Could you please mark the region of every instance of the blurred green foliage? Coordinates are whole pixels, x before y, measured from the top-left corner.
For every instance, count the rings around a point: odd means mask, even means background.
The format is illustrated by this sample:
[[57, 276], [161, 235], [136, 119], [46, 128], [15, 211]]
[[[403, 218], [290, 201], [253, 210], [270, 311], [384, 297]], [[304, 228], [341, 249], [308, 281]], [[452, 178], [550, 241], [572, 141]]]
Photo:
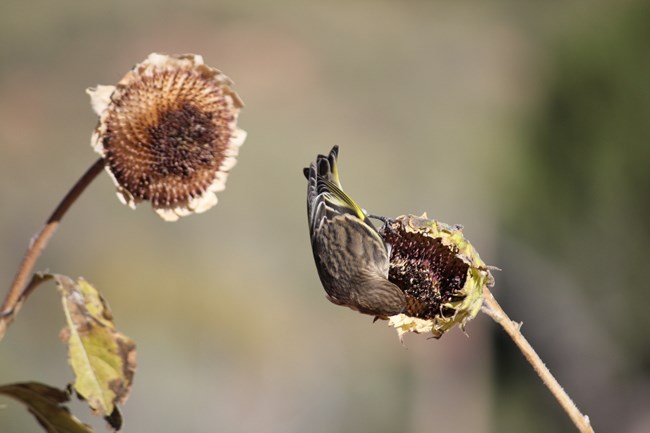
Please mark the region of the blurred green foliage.
[[618, 341], [627, 345], [640, 367], [650, 368], [650, 348], [644, 335], [637, 334], [635, 328], [650, 329], [650, 318], [641, 301], [648, 293], [647, 278], [642, 271], [650, 253], [650, 93], [650, 25], [650, 3], [639, 2], [621, 11], [610, 11], [587, 29], [579, 28], [564, 34], [556, 43], [547, 90], [536, 111], [524, 164], [528, 172], [510, 217], [515, 231], [561, 261], [573, 262], [571, 270], [582, 282], [583, 289], [597, 297], [612, 298], [601, 307], [622, 309], [621, 316], [627, 319], [610, 323]]
[[[609, 431], [642, 431], [634, 424], [636, 405], [630, 401], [622, 404], [620, 397], [648, 399], [647, 390], [637, 393], [635, 382], [650, 373], [650, 347], [647, 333], [650, 328], [650, 316], [646, 310], [650, 286], [644, 271], [650, 252], [650, 96], [650, 4], [646, 2], [628, 2], [624, 8], [601, 11], [586, 28], [581, 22], [564, 31], [553, 41], [546, 89], [533, 113], [528, 132], [530, 136], [522, 164], [522, 179], [505, 220], [506, 226], [512, 235], [531, 245], [571, 275], [582, 293], [583, 308], [595, 316], [603, 340], [612, 340], [625, 367], [616, 370], [617, 386], [610, 389], [611, 394], [587, 399], [604, 407], [604, 412], [593, 414], [596, 430]], [[502, 387], [503, 393], [511, 396], [508, 402], [520, 401], [517, 411], [522, 419], [526, 407], [542, 405], [546, 397], [526, 399], [533, 378], [504, 366], [501, 370], [508, 384]], [[552, 424], [547, 417], [541, 416], [538, 432], [561, 430], [561, 424]], [[517, 354], [498, 356], [497, 365], [517, 363]], [[500, 431], [516, 431], [529, 424], [526, 418], [518, 426], [505, 424]], [[613, 374], [604, 367], [600, 374], [605, 377]], [[510, 350], [506, 341], [501, 343], [505, 352]], [[599, 358], [588, 360], [598, 365]], [[548, 310], [550, 321], [554, 311]], [[519, 381], [528, 378], [524, 385]]]

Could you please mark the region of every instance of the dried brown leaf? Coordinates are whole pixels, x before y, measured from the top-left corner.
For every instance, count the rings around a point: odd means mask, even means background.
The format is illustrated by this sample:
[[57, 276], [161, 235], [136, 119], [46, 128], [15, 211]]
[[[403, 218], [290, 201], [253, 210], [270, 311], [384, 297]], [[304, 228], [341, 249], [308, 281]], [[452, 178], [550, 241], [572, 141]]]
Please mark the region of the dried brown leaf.
[[69, 396], [68, 392], [36, 382], [27, 382], [4, 385], [0, 386], [0, 393], [12, 398], [26, 405], [30, 413], [32, 413], [44, 430], [49, 433], [92, 433], [93, 431], [88, 425], [84, 424], [71, 414], [67, 408], [61, 404], [69, 401]]

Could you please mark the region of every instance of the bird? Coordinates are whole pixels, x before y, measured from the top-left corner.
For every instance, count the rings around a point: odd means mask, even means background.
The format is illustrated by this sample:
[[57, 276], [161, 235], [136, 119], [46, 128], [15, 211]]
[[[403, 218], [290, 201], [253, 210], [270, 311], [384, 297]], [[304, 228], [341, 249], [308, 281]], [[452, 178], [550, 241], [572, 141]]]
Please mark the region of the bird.
[[375, 316], [375, 320], [402, 313], [406, 306], [405, 294], [399, 287], [388, 280], [390, 248], [383, 240], [365, 212], [354, 200], [343, 191], [339, 178], [338, 165], [339, 146], [334, 146], [328, 155], [319, 155], [303, 172], [308, 181], [307, 196], [307, 210], [311, 244], [316, 267], [322, 284], [327, 294], [328, 300], [335, 304], [348, 307], [361, 313]]

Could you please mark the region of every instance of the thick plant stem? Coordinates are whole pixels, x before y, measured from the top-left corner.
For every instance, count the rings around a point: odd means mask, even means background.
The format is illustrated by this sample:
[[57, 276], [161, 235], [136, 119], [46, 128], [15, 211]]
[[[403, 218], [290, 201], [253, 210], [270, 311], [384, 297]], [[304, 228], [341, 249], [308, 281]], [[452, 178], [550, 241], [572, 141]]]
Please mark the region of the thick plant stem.
[[0, 340], [4, 337], [8, 325], [12, 322], [27, 295], [32, 291], [35, 285], [27, 283], [29, 277], [37, 260], [55, 231], [66, 212], [86, 188], [102, 170], [104, 166], [104, 161], [101, 157], [90, 167], [65, 196], [48, 219], [43, 227], [32, 239], [9, 290], [0, 309]]
[[554, 377], [530, 344], [525, 338], [520, 330], [521, 324], [512, 321], [503, 310], [487, 287], [484, 287], [484, 302], [482, 311], [499, 324], [512, 339], [527, 360], [532, 366], [547, 387], [555, 397], [581, 433], [595, 433], [587, 416], [582, 414], [569, 396]]

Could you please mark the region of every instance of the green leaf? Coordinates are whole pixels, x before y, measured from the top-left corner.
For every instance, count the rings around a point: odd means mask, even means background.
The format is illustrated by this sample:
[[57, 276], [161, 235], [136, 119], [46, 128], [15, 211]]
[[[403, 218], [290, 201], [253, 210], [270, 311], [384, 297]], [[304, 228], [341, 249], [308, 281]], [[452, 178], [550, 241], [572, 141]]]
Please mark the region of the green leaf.
[[121, 426], [121, 418], [115, 405], [125, 403], [131, 388], [135, 367], [135, 342], [117, 331], [113, 322], [113, 316], [108, 306], [99, 292], [81, 277], [77, 282], [68, 277], [60, 275], [53, 275], [61, 293], [67, 325], [62, 331], [61, 338], [69, 347], [69, 362], [76, 376], [73, 386], [78, 395], [87, 401], [94, 414], [102, 416], [118, 431]]
[[43, 384], [35, 382], [26, 382], [0, 386], [0, 393], [19, 401], [27, 406], [29, 412], [33, 414], [41, 426], [49, 433], [92, 433], [93, 431], [89, 426], [84, 424], [71, 414], [67, 408], [61, 404], [69, 401], [69, 393], [65, 391]]

